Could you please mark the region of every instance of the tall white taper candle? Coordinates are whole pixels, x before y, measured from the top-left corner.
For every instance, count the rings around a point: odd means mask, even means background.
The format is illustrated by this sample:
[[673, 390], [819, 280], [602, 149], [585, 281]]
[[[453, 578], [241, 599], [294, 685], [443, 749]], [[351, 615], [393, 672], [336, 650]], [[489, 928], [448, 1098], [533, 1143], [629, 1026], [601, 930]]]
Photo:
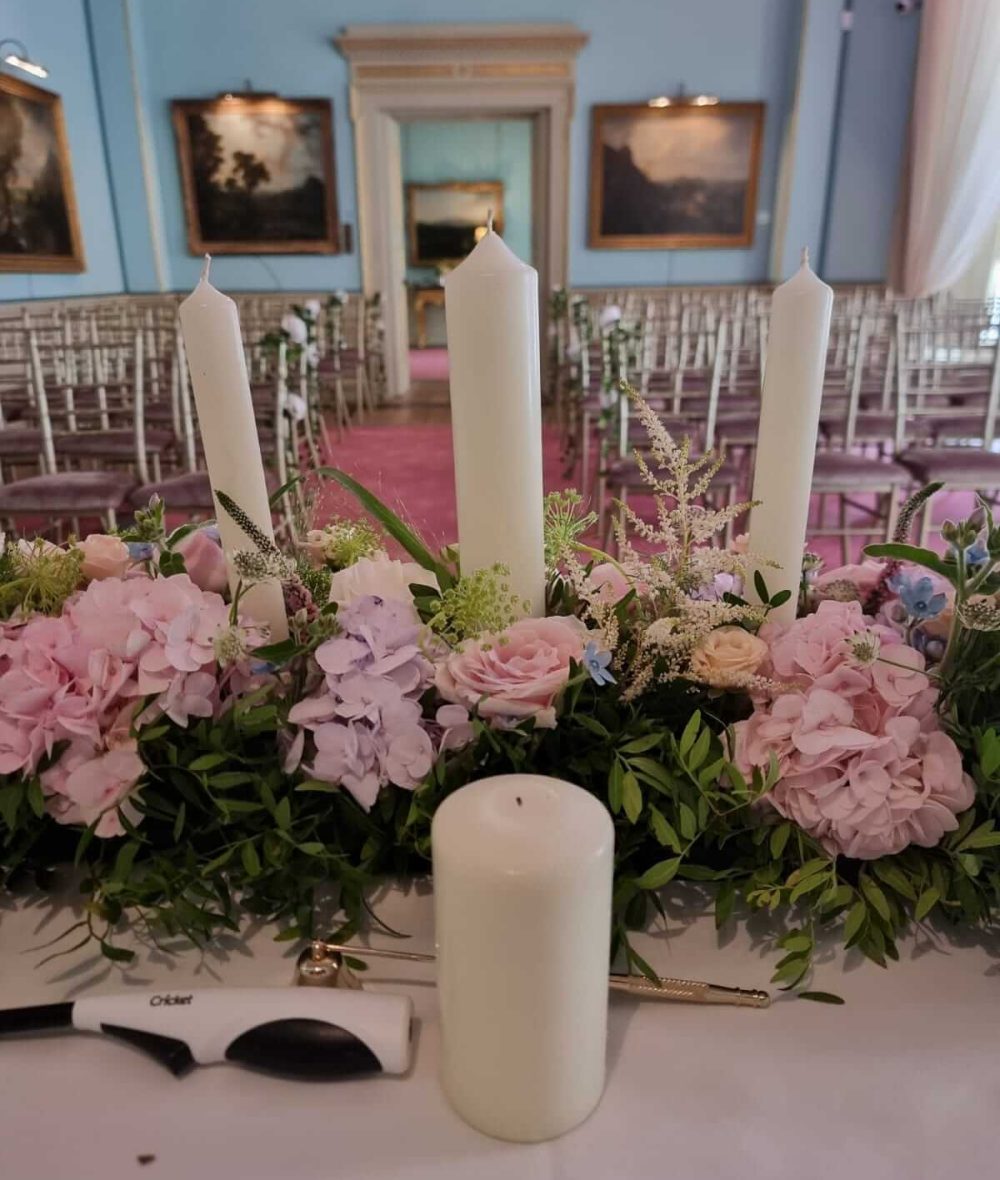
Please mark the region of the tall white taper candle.
[[542, 452], [537, 271], [518, 259], [491, 227], [464, 261], [444, 280], [461, 568], [465, 575], [501, 562], [508, 567], [511, 590], [528, 602], [531, 615], [544, 615], [545, 572], [544, 567]]
[[[179, 314], [198, 415], [199, 427], [213, 494], [222, 491], [244, 510], [257, 527], [273, 540], [272, 519], [236, 305], [208, 282], [210, 259], [207, 255], [200, 279], [192, 294], [180, 305]], [[288, 628], [281, 587], [275, 579], [250, 586], [241, 602], [249, 618], [268, 625], [272, 642], [287, 638]], [[216, 514], [223, 548], [228, 560], [235, 551], [254, 548], [253, 543], [216, 501]], [[234, 590], [238, 579], [229, 560], [230, 587]]]
[[[804, 250], [799, 271], [773, 293], [755, 466], [753, 499], [761, 503], [751, 511], [749, 544], [752, 553], [777, 562], [781, 569], [760, 568], [771, 596], [783, 588], [792, 591], [789, 601], [772, 611], [771, 618], [780, 623], [794, 622], [806, 535], [833, 297], [833, 290], [821, 281], [809, 267], [808, 251]], [[747, 592], [756, 597], [752, 583]]]
[[584, 1120], [598, 1103], [604, 1086], [614, 831], [608, 810], [593, 796], [569, 783], [537, 775], [505, 775], [471, 783], [444, 800], [431, 825], [439, 999], [442, 1027], [442, 1080], [447, 1097], [461, 1116], [476, 1128], [504, 1140], [537, 1141], [558, 1136]]

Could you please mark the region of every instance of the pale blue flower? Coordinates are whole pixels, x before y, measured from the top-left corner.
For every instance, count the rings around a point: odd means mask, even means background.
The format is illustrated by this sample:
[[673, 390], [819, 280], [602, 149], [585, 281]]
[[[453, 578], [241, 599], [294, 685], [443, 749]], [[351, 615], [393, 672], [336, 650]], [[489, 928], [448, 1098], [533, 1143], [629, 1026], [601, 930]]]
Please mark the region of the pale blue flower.
[[934, 593], [934, 585], [930, 577], [922, 576], [914, 580], [901, 574], [890, 579], [889, 585], [898, 595], [910, 618], [925, 620], [934, 618], [943, 611], [947, 603], [947, 595], [943, 592]]
[[599, 686], [616, 683], [615, 678], [608, 669], [613, 656], [609, 650], [598, 651], [596, 644], [592, 641], [587, 644], [582, 657], [582, 663], [593, 681]]
[[136, 562], [150, 560], [153, 556], [153, 545], [149, 542], [128, 542], [127, 545], [130, 559]]

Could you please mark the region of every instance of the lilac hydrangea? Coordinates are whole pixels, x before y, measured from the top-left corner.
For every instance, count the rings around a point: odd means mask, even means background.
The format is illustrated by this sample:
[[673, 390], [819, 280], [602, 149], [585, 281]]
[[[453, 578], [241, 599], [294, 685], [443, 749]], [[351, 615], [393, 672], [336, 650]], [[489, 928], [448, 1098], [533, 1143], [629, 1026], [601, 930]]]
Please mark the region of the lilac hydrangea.
[[430, 773], [442, 727], [424, 719], [420, 698], [434, 682], [434, 664], [420, 645], [427, 632], [414, 618], [411, 604], [367, 595], [341, 607], [338, 615], [339, 633], [316, 648], [315, 659], [325, 678], [320, 691], [292, 706], [289, 721], [311, 732], [314, 749], [310, 771], [315, 778], [344, 786], [367, 811], [374, 802], [381, 787], [389, 783], [412, 790]]

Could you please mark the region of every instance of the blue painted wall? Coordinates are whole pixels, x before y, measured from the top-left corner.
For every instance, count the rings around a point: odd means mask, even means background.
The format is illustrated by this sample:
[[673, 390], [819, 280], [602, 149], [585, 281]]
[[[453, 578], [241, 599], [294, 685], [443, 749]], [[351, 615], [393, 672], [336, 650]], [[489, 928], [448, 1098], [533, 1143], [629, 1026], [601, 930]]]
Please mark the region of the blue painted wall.
[[[500, 180], [503, 184], [504, 238], [511, 249], [523, 260], [532, 262], [532, 123], [524, 118], [503, 120], [432, 121], [426, 120], [404, 123], [401, 127], [402, 182], [429, 183], [456, 181]], [[409, 280], [426, 281], [436, 276], [434, 268], [416, 268], [407, 266], [407, 276]]]
[[849, 35], [836, 159], [831, 193], [825, 276], [832, 281], [879, 280], [885, 276], [904, 156], [919, 35], [919, 19], [895, 13], [894, 4], [857, 0], [854, 5], [854, 27]]
[[[804, 0], [508, 0], [501, 13], [490, 0], [340, 0], [334, 8], [322, 0], [5, 0], [2, 35], [19, 37], [54, 68], [50, 85], [64, 94], [90, 269], [84, 276], [0, 277], [0, 297], [157, 288], [155, 237], [161, 238], [163, 285], [178, 290], [194, 285], [199, 263], [188, 254], [169, 106], [170, 98], [210, 96], [246, 82], [291, 96], [324, 96], [332, 99], [341, 219], [357, 224], [346, 64], [331, 44], [342, 25], [383, 21], [571, 21], [591, 35], [578, 63], [577, 111], [572, 130], [570, 274], [574, 284], [737, 282], [767, 277], [779, 156], [795, 84]], [[767, 103], [757, 238], [747, 250], [673, 251], [597, 251], [586, 246], [591, 106], [596, 103], [638, 101], [683, 85], [731, 99], [760, 99]], [[884, 274], [906, 122], [918, 21], [897, 16], [889, 0], [855, 0], [855, 26], [846, 63], [847, 87], [837, 133], [827, 250], [827, 276], [833, 278], [875, 278]], [[357, 254], [349, 256], [219, 257], [215, 275], [229, 289], [358, 286]], [[122, 29], [123, 5], [131, 5], [137, 81], [149, 138], [153, 201], [150, 209], [139, 172], [141, 153]], [[828, 171], [818, 162], [795, 178], [805, 207], [815, 209], [827, 191]], [[817, 68], [827, 70], [836, 30], [816, 38]], [[87, 13], [95, 33], [100, 86], [95, 85], [87, 39]], [[113, 184], [109, 184], [97, 98], [103, 101]], [[126, 257], [124, 271], [117, 257], [112, 188]]]
[[82, 0], [4, 0], [0, 12], [0, 37], [13, 37], [24, 42], [31, 56], [49, 68], [49, 78], [37, 80], [18, 70], [3, 66], [3, 72], [61, 94], [87, 269], [81, 274], [0, 274], [0, 299], [21, 299], [114, 293], [123, 290], [123, 280], [87, 24]]

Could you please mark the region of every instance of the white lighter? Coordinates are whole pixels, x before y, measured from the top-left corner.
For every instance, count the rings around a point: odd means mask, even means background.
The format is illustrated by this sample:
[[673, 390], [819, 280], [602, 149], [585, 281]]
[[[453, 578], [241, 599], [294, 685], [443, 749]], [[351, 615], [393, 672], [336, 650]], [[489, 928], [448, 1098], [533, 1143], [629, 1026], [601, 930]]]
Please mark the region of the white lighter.
[[228, 1061], [285, 1077], [319, 1080], [332, 1080], [367, 1073], [405, 1074], [410, 1062], [412, 1003], [408, 997], [368, 992], [241, 988], [212, 988], [201, 990], [156, 991], [88, 997], [71, 1002], [0, 1010], [0, 1035], [64, 1029], [101, 1033], [122, 1040], [147, 1053], [178, 1077], [194, 1066]]

